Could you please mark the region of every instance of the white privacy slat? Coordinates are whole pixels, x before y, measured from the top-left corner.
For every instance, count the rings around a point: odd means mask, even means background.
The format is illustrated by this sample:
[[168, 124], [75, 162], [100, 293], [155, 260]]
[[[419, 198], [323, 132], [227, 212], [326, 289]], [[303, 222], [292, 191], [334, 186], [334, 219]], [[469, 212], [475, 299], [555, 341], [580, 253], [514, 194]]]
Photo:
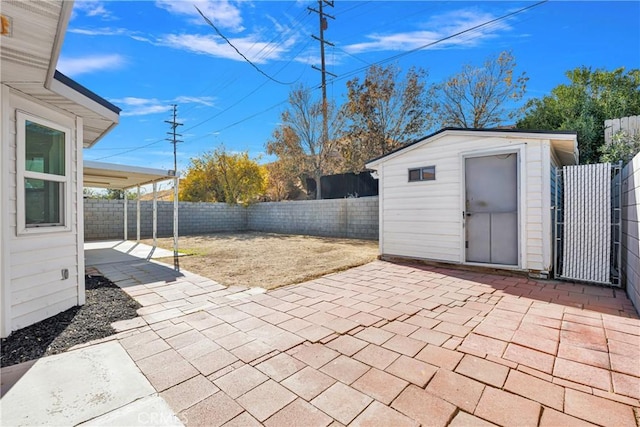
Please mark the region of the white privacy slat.
[[599, 164], [572, 166], [566, 167], [564, 171], [564, 217], [565, 229], [563, 245], [563, 262], [562, 277], [569, 279], [603, 283], [610, 283], [611, 227], [611, 164]]

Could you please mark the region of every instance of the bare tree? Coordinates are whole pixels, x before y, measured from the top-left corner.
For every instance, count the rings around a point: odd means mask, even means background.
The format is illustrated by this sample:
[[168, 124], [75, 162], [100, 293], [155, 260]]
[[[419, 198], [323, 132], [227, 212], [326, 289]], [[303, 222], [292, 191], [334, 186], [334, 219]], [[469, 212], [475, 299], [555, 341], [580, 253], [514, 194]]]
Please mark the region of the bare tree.
[[337, 135], [342, 127], [341, 115], [337, 114], [337, 110], [333, 102], [327, 102], [327, 134], [326, 141], [323, 137], [323, 115], [322, 101], [314, 100], [310, 89], [301, 85], [291, 91], [289, 95], [289, 109], [283, 112], [281, 116], [281, 123], [274, 132], [271, 139], [267, 144], [267, 153], [277, 155], [285, 164], [290, 165], [292, 172], [299, 176], [306, 175], [312, 176], [316, 183], [316, 199], [321, 199], [321, 191], [320, 180], [321, 176], [333, 171], [337, 155], [336, 147]]
[[425, 82], [427, 74], [425, 70], [411, 68], [403, 80], [399, 79], [400, 70], [394, 66], [385, 67], [374, 65], [369, 68], [363, 81], [357, 77], [347, 82], [348, 99], [342, 109], [348, 123], [341, 142], [341, 152], [344, 162], [343, 169], [360, 173], [364, 169], [365, 162], [375, 157], [386, 154], [414, 138], [422, 136], [433, 125], [431, 98]]
[[508, 111], [508, 103], [520, 101], [525, 93], [528, 78], [524, 72], [515, 78], [514, 73], [516, 65], [514, 56], [510, 52], [504, 51], [496, 57], [491, 57], [486, 60], [483, 67], [464, 66], [461, 72], [451, 77], [438, 87], [440, 100], [438, 108], [438, 118], [442, 126], [449, 126], [467, 128], [485, 128], [494, 127], [501, 124], [506, 118], [513, 119], [519, 114], [520, 109]]

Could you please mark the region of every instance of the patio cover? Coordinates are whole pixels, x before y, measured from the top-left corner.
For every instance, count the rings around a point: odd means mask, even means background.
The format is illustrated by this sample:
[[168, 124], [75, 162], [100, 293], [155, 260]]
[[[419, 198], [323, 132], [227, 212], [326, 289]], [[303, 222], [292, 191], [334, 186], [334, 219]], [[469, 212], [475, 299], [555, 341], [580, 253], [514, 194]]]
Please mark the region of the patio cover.
[[[151, 184], [153, 188], [153, 246], [156, 247], [157, 233], [157, 183], [169, 180], [174, 181], [174, 210], [173, 214], [174, 246], [174, 266], [178, 270], [178, 190], [178, 178], [174, 170], [166, 170], [92, 161], [84, 161], [83, 172], [84, 187], [124, 190], [126, 200], [126, 191], [133, 188], [137, 189], [136, 241], [140, 242], [140, 187]], [[123, 203], [124, 215], [124, 240], [128, 240], [128, 218], [127, 203]]]

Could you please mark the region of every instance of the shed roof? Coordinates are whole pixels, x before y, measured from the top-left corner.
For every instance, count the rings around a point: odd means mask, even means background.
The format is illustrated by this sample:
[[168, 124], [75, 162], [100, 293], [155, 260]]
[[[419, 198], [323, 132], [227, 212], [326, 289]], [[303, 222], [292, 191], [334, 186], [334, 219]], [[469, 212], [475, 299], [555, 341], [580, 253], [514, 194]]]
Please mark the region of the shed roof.
[[92, 161], [84, 161], [84, 168], [83, 172], [84, 180], [84, 186], [89, 187], [115, 189], [123, 190], [166, 180], [173, 179], [176, 173], [172, 170], [164, 170], [117, 164]]
[[489, 137], [509, 137], [515, 134], [523, 138], [544, 139], [549, 139], [560, 161], [564, 165], [572, 165], [578, 163], [577, 132], [573, 131], [552, 131], [532, 130], [510, 129], [481, 129], [459, 128], [446, 127], [427, 136], [406, 144], [391, 152], [373, 159], [366, 163], [367, 168], [373, 169], [383, 161], [405, 153], [434, 140], [450, 134], [476, 136], [481, 135]]
[[15, 90], [75, 115], [83, 118], [83, 146], [87, 148], [93, 145], [118, 123], [120, 109], [56, 70], [58, 59], [73, 6], [73, 1], [46, 0], [37, 2], [27, 1], [2, 2], [2, 15], [11, 21], [10, 33], [0, 37], [1, 82]]

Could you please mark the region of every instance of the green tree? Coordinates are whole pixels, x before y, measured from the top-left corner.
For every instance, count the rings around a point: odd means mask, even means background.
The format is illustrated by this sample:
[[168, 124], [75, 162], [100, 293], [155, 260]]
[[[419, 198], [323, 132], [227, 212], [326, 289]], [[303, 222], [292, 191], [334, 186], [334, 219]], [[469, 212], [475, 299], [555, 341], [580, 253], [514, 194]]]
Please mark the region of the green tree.
[[581, 163], [590, 163], [597, 162], [604, 143], [604, 120], [640, 114], [640, 69], [633, 69], [626, 72], [624, 66], [611, 71], [600, 69], [593, 70], [584, 66], [565, 72], [570, 83], [559, 85], [552, 90], [550, 95], [531, 100], [527, 103], [525, 116], [517, 124], [518, 129], [541, 130], [577, 130]]
[[225, 148], [221, 147], [211, 152], [204, 153], [200, 158], [192, 158], [185, 177], [180, 180], [180, 200], [191, 201], [224, 202], [230, 204], [242, 203], [246, 205], [257, 200], [266, 191], [267, 176], [266, 169], [255, 161], [249, 158], [248, 152], [233, 154], [226, 152]]
[[338, 135], [342, 128], [342, 115], [338, 114], [334, 102], [328, 102], [326, 107], [327, 111], [327, 136], [323, 139], [323, 108], [321, 100], [314, 100], [310, 89], [300, 85], [292, 90], [289, 95], [289, 107], [281, 115], [281, 123], [274, 131], [266, 146], [267, 153], [277, 155], [280, 161], [287, 165], [293, 176], [302, 177], [306, 175], [313, 177], [316, 182], [316, 199], [321, 199], [320, 176], [334, 171], [337, 157], [337, 147]]
[[496, 57], [491, 57], [486, 60], [482, 67], [476, 67], [469, 65], [465, 65], [460, 73], [453, 76], [437, 87], [439, 103], [437, 107], [437, 116], [442, 127], [447, 126], [478, 129], [499, 126], [506, 118], [513, 119], [520, 113], [519, 109], [508, 110], [509, 103], [520, 101], [525, 93], [528, 78], [524, 72], [517, 76], [513, 75], [516, 65], [515, 57], [509, 51], [503, 51]]
[[431, 88], [427, 88], [426, 82], [427, 72], [421, 69], [411, 68], [406, 74], [404, 79], [400, 79], [400, 70], [395, 65], [385, 67], [374, 65], [367, 70], [364, 80], [355, 78], [347, 82], [347, 101], [341, 109], [347, 121], [345, 131], [340, 140], [340, 151], [343, 161], [342, 171], [360, 172], [364, 169], [366, 161], [378, 156], [384, 155], [413, 139], [424, 135], [433, 124], [432, 113]]
[[615, 133], [612, 138], [611, 143], [605, 143], [599, 150], [601, 154], [600, 161], [602, 162], [617, 163], [621, 161], [625, 163], [629, 162], [636, 154], [640, 153], [640, 132], [636, 132], [631, 134], [627, 131], [622, 130]]
[[[83, 190], [83, 194], [84, 198], [97, 199], [120, 200], [123, 199], [123, 190], [115, 189], [87, 188], [86, 186]], [[129, 190], [127, 193], [127, 200], [135, 200], [137, 197], [137, 192], [134, 190]], [[141, 195], [146, 193], [145, 192], [144, 188], [141, 188]]]

